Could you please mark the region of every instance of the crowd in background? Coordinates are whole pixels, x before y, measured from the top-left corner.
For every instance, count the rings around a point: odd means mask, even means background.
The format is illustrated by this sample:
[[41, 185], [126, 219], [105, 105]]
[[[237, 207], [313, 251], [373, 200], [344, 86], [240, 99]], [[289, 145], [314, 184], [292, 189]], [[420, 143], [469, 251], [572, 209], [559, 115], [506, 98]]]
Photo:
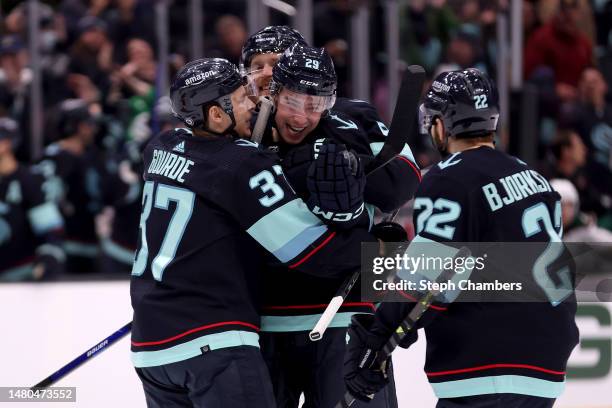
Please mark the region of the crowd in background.
[[[14, 153], [19, 162], [31, 164], [44, 176], [44, 192], [57, 204], [64, 219], [63, 246], [69, 259], [68, 272], [76, 274], [97, 271], [127, 273], [137, 241], [141, 192], [140, 147], [152, 134], [177, 125], [159, 82], [154, 10], [150, 0], [55, 0], [40, 3], [40, 47], [44, 104], [44, 156], [31, 158], [30, 127], [30, 88], [33, 78], [28, 49], [27, 2], [5, 1], [0, 7], [0, 119], [12, 119], [18, 128], [20, 143], [14, 145]], [[539, 134], [537, 143], [539, 163], [533, 163], [547, 178], [554, 179], [563, 197], [565, 229], [582, 240], [612, 241], [612, 91], [612, 0], [524, 0], [523, 5], [524, 81], [537, 89]], [[445, 70], [477, 67], [496, 77], [497, 62], [496, 20], [499, 12], [508, 8], [507, 0], [413, 0], [400, 2], [400, 57], [405, 64], [422, 64], [431, 78]], [[326, 48], [333, 57], [339, 80], [338, 95], [351, 96], [350, 59], [350, 17], [365, 1], [371, 9], [371, 101], [385, 118], [389, 119], [385, 62], [382, 2], [351, 0], [313, 1], [313, 45]], [[246, 0], [205, 0], [202, 26], [205, 57], [223, 57], [238, 64], [243, 43], [249, 35], [246, 25]], [[170, 56], [167, 69], [171, 78], [189, 59], [188, 0], [171, 0], [169, 20]], [[422, 168], [437, 160], [426, 138], [416, 138], [412, 147]], [[290, 24], [287, 16], [271, 11], [270, 24]]]

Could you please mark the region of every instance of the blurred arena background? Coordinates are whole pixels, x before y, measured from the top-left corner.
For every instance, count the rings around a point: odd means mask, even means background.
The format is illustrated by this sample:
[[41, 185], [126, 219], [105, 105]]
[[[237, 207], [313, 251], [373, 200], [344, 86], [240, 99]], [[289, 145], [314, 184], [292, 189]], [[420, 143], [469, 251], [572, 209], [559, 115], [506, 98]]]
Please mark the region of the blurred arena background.
[[[0, 131], [12, 131], [20, 141], [12, 145], [15, 157], [42, 175], [44, 194], [59, 207], [64, 225], [60, 246], [67, 261], [65, 270], [55, 274], [39, 272], [32, 257], [12, 262], [0, 258], [0, 282], [12, 282], [0, 285], [0, 322], [4, 335], [0, 336], [1, 386], [30, 386], [131, 319], [127, 281], [137, 240], [141, 191], [139, 149], [153, 133], [176, 126], [167, 97], [169, 79], [189, 60], [199, 57], [223, 57], [238, 64], [243, 43], [251, 33], [269, 24], [288, 24], [300, 30], [311, 44], [328, 49], [339, 77], [339, 95], [371, 101], [389, 122], [403, 68], [410, 64], [424, 65], [430, 79], [442, 71], [475, 66], [496, 78], [502, 102], [497, 146], [529, 163], [555, 182], [563, 200], [565, 237], [568, 241], [612, 242], [612, 28], [612, 0], [291, 0], [94, 0], [0, 1]], [[570, 362], [568, 391], [557, 406], [568, 408], [612, 407], [612, 308], [610, 303], [580, 305], [578, 318], [583, 337]], [[78, 386], [83, 397], [77, 406], [143, 405], [141, 386], [130, 367], [126, 339], [58, 385]], [[421, 371], [423, 352], [422, 347], [401, 355], [399, 385], [401, 406], [431, 406], [433, 399]], [[410, 135], [410, 146], [423, 169], [439, 159], [426, 136]], [[8, 230], [0, 206], [0, 250], [16, 233]], [[406, 230], [412, 230], [410, 203], [399, 215]], [[14, 283], [35, 280], [51, 283]]]

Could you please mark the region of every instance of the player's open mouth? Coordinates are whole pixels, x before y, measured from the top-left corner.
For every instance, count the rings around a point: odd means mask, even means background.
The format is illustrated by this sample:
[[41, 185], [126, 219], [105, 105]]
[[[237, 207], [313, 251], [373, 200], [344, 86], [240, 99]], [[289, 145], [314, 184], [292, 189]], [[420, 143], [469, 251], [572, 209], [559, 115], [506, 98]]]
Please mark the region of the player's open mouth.
[[288, 128], [292, 133], [297, 134], [303, 131], [306, 127], [307, 126], [299, 127], [294, 127], [290, 125], [287, 125]]

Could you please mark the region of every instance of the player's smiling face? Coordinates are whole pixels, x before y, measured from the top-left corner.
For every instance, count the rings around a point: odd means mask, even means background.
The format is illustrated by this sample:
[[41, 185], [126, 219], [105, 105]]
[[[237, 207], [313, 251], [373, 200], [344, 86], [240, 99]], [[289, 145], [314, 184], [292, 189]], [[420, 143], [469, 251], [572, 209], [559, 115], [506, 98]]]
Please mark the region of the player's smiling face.
[[314, 96], [295, 93], [284, 88], [277, 97], [276, 102], [277, 110], [275, 116], [276, 127], [283, 141], [288, 144], [300, 144], [304, 139], [318, 124], [321, 118], [324, 109], [322, 109], [324, 102], [320, 101], [321, 97]]
[[272, 69], [280, 57], [280, 54], [274, 53], [264, 53], [255, 55], [252, 60], [249, 68], [254, 81], [258, 88], [259, 95], [269, 95], [269, 87], [272, 76]]

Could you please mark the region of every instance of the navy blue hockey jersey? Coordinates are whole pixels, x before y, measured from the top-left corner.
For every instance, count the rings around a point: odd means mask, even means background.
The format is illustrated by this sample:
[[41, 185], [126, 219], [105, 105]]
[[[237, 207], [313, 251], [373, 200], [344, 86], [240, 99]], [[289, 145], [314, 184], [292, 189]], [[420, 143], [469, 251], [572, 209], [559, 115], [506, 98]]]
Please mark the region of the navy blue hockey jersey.
[[45, 179], [30, 168], [21, 165], [10, 175], [0, 176], [0, 281], [14, 281], [32, 279], [35, 257], [45, 254], [53, 256], [62, 262], [64, 256], [59, 245], [59, 241], [64, 225], [63, 220], [57, 207], [45, 191]]
[[[294, 193], [285, 178], [277, 156], [249, 141], [215, 137], [211, 138], [194, 137], [184, 128], [154, 137], [144, 150], [144, 176], [143, 207], [140, 224], [140, 243], [132, 270], [131, 293], [134, 316], [132, 335], [132, 355], [134, 364], [140, 367], [165, 364], [193, 357], [224, 343], [224, 333], [238, 333], [252, 345], [257, 345], [255, 333], [259, 330], [259, 293], [260, 275], [266, 254], [272, 254], [278, 263], [285, 265], [286, 276], [302, 271], [320, 276], [343, 277], [359, 268], [359, 251], [361, 242], [374, 240], [365, 229], [339, 233], [329, 230]], [[301, 288], [285, 286], [285, 291], [299, 291]]]
[[[574, 319], [576, 310], [575, 298], [571, 292], [562, 302], [455, 302], [445, 306], [433, 306], [419, 323], [424, 326], [427, 339], [426, 374], [438, 397], [445, 398], [494, 393], [513, 393], [555, 398], [562, 392], [567, 360], [579, 337]], [[425, 176], [414, 200], [414, 225], [418, 234], [413, 242], [429, 243], [434, 247], [446, 243], [506, 243], [510, 242], [533, 243], [532, 247], [546, 248], [536, 243], [560, 242], [561, 224], [560, 197], [543, 177], [520, 160], [488, 147], [481, 147], [454, 154], [434, 166]], [[398, 325], [412, 307], [412, 303], [383, 303], [377, 312], [378, 324], [374, 330], [387, 333]], [[534, 265], [542, 253], [534, 253], [508, 254], [510, 266], [516, 257], [532, 257], [508, 269], [517, 275], [517, 280], [528, 282], [540, 273], [543, 280], [549, 279], [545, 268], [538, 272], [531, 268], [523, 268], [518, 265]], [[542, 291], [550, 289], [544, 284]]]
[[[388, 129], [372, 105], [364, 101], [339, 98], [336, 103], [326, 116], [322, 117], [317, 127], [298, 145], [281, 145], [279, 149], [283, 162], [283, 167], [291, 184], [302, 198], [306, 199], [309, 195], [306, 185], [307, 172], [317, 150], [317, 145], [322, 144], [324, 139], [330, 139], [343, 144], [357, 153], [364, 162], [372, 160], [381, 150], [388, 133]], [[267, 268], [264, 291], [263, 324], [262, 330], [278, 332], [312, 330], [320, 315], [343, 282], [343, 279], [319, 278], [315, 276], [300, 273], [291, 275], [289, 279], [283, 279], [287, 274], [282, 267], [272, 266]], [[367, 178], [364, 195], [367, 210], [373, 221], [374, 206], [385, 212], [389, 212], [401, 206], [413, 197], [421, 178], [420, 171], [412, 155], [410, 148], [407, 144], [401, 153], [393, 160]], [[353, 313], [360, 312], [372, 313], [375, 309], [373, 303], [360, 301], [360, 285], [356, 284], [329, 327], [347, 327]], [[297, 292], [283, 290], [284, 286], [304, 288]], [[360, 251], [348, 255], [356, 258], [360, 257]], [[372, 225], [367, 223], [357, 228], [368, 228]]]

